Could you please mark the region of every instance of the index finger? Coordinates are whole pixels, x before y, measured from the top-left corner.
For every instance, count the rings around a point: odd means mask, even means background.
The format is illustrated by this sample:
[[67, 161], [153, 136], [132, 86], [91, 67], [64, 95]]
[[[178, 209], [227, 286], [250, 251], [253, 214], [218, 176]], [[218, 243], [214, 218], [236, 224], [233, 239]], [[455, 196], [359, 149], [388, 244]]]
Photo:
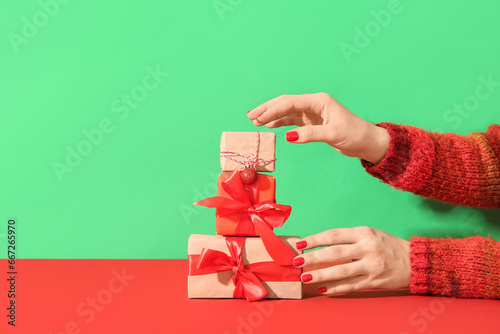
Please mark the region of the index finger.
[[290, 96], [288, 95], [282, 95], [277, 97], [263, 103], [255, 108], [251, 110], [247, 113], [247, 117], [252, 120], [256, 119], [266, 111], [269, 107], [286, 98]]
[[300, 95], [282, 95], [259, 106], [247, 114], [249, 118], [258, 123], [257, 125], [262, 125], [272, 121], [280, 119], [287, 116], [296, 117], [306, 111], [310, 111], [315, 103], [315, 94], [304, 94]]
[[335, 245], [342, 244], [352, 244], [357, 242], [360, 240], [360, 236], [358, 232], [355, 228], [340, 228], [336, 229], [332, 229], [313, 235], [303, 238], [301, 241], [297, 242], [297, 249], [312, 249], [318, 247]]

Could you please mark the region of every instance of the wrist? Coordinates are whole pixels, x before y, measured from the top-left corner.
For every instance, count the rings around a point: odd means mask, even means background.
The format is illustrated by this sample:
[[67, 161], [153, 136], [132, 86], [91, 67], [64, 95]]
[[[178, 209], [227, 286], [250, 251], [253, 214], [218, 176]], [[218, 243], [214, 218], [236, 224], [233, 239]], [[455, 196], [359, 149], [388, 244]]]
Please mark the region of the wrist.
[[368, 127], [365, 133], [364, 144], [365, 150], [359, 154], [358, 158], [365, 160], [373, 164], [377, 164], [384, 158], [387, 153], [389, 146], [390, 141], [390, 137], [389, 133], [386, 129], [370, 123], [367, 123]]

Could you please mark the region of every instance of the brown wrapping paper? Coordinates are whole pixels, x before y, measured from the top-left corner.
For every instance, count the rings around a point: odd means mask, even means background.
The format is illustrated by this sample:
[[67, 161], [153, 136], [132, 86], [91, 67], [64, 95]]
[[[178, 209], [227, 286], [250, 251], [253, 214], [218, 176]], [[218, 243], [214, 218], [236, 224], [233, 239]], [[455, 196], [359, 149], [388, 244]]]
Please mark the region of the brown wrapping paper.
[[[221, 138], [221, 144], [220, 146], [221, 152], [226, 151], [234, 152], [245, 155], [254, 154], [256, 150], [257, 140], [257, 134], [254, 132], [223, 132]], [[276, 158], [275, 157], [276, 134], [272, 132], [260, 132], [260, 142], [258, 160], [267, 160]], [[240, 169], [243, 165], [233, 161], [222, 156], [220, 159], [221, 170], [224, 172], [234, 171]], [[275, 169], [275, 162], [274, 161], [264, 165], [260, 164], [257, 165], [257, 172], [273, 172]], [[243, 161], [244, 159], [238, 156], [233, 156], [237, 160]]]
[[[188, 276], [188, 298], [233, 298], [234, 284], [232, 280], [233, 272], [231, 271], [203, 275]], [[217, 235], [202, 235], [194, 234], [190, 236], [188, 243], [188, 255], [200, 254], [203, 248], [205, 248], [221, 251], [229, 255], [229, 252], [224, 237]], [[296, 282], [261, 282], [269, 294], [264, 298], [302, 299], [302, 282], [298, 281]], [[247, 264], [257, 262], [272, 261], [264, 246], [260, 237], [248, 237], [242, 252], [243, 264]], [[295, 247], [296, 243], [301, 238], [297, 236], [278, 236], [284, 243], [298, 255], [303, 253]]]

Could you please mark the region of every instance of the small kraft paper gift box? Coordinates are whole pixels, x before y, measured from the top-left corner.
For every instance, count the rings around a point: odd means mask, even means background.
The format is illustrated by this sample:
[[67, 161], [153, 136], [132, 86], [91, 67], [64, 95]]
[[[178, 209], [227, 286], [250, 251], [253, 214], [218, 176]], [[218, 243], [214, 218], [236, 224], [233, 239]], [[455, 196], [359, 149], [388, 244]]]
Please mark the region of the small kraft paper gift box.
[[275, 157], [276, 135], [272, 132], [262, 132], [258, 134], [255, 132], [223, 132], [221, 138], [220, 149], [221, 151], [220, 164], [222, 172], [230, 172], [238, 170], [242, 167], [241, 161], [248, 160], [253, 155], [257, 155], [254, 160], [257, 162], [256, 169], [257, 172], [273, 172], [275, 169]]
[[[188, 281], [188, 298], [245, 298], [251, 302], [265, 298], [302, 299], [302, 284], [300, 277], [302, 270], [291, 265], [280, 265], [276, 263], [268, 252], [261, 239], [257, 237], [226, 237], [215, 235], [200, 235], [194, 234], [189, 238], [188, 245], [189, 272]], [[295, 256], [303, 253], [294, 246], [301, 239], [296, 236], [278, 236], [282, 243], [286, 245]]]

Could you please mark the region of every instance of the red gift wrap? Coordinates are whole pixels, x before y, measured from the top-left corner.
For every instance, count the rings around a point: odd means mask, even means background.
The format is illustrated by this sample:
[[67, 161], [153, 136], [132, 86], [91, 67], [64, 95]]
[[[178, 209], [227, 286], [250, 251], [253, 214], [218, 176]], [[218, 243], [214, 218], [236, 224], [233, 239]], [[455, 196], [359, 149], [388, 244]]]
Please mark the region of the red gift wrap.
[[289, 265], [295, 256], [279, 239], [273, 232], [273, 228], [280, 227], [288, 218], [291, 212], [291, 207], [288, 205], [277, 204], [274, 199], [261, 200], [259, 193], [260, 182], [268, 188], [275, 188], [269, 185], [271, 176], [259, 175], [258, 181], [251, 185], [246, 185], [242, 183], [238, 170], [227, 176], [229, 174], [222, 174], [219, 181], [220, 196], [211, 197], [193, 204], [213, 208], [217, 208], [216, 215], [217, 218], [226, 218], [218, 223], [226, 225], [231, 224], [234, 226], [234, 233], [228, 233], [226, 227], [225, 235], [248, 236], [252, 236], [257, 235], [261, 237], [266, 248], [277, 263], [283, 265]]
[[[259, 236], [254, 225], [245, 221], [243, 216], [241, 220], [240, 219], [241, 213], [237, 211], [225, 211], [222, 207], [221, 209], [217, 208], [216, 212], [215, 229], [217, 234], [227, 236]], [[254, 184], [248, 185], [242, 184], [245, 190], [251, 203], [258, 203], [262, 202], [269, 203], [275, 203], [275, 195], [276, 181], [274, 177], [268, 175], [258, 174], [257, 180]], [[231, 196], [232, 193], [230, 189], [229, 192], [225, 190], [226, 185], [233, 188], [236, 186], [231, 184], [235, 180], [226, 181], [231, 177], [233, 173], [222, 173], [218, 178], [217, 196], [224, 197], [230, 199], [238, 199]], [[271, 230], [274, 226], [270, 226]]]

